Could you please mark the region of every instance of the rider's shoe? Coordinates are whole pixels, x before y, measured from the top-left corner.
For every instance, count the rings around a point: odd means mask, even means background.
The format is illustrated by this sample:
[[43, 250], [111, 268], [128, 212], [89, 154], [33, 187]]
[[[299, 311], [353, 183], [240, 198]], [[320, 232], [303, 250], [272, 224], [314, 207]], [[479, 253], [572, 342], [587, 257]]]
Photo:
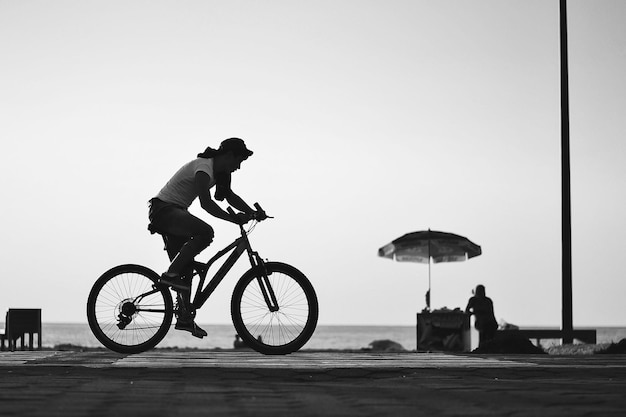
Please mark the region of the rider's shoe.
[[197, 325], [193, 320], [189, 321], [183, 321], [179, 319], [175, 325], [175, 329], [180, 330], [184, 330], [190, 332], [194, 336], [200, 338], [206, 337], [208, 333]]
[[176, 290], [183, 291], [190, 291], [191, 288], [190, 283], [183, 279], [180, 275], [173, 273], [165, 272], [161, 277], [159, 283], [165, 285], [170, 286]]

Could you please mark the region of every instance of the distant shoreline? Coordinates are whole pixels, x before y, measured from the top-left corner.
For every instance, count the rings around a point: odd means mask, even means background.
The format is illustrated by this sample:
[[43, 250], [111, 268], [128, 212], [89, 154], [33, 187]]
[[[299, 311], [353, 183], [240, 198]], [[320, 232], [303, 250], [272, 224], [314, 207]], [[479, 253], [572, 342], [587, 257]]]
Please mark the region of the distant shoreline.
[[[409, 324], [332, 324], [318, 323], [318, 326], [333, 327], [415, 327], [417, 323]], [[574, 328], [587, 329], [615, 329], [626, 328], [626, 324], [622, 325], [575, 325]], [[560, 325], [549, 325], [515, 324], [522, 329], [561, 329]], [[87, 321], [74, 322], [54, 321], [44, 321], [41, 325], [88, 325]], [[209, 326], [213, 325], [218, 326], [231, 326], [232, 322], [228, 322], [224, 323], [197, 323], [202, 326]], [[4, 321], [0, 321], [0, 328], [4, 327]]]
[[[313, 337], [301, 350], [309, 352], [374, 352], [372, 348], [393, 349], [404, 352], [416, 352], [416, 342], [415, 326], [354, 326], [320, 325]], [[42, 348], [49, 350], [67, 350], [90, 351], [107, 350], [94, 336], [87, 324], [58, 324], [44, 323]], [[236, 331], [231, 325], [209, 325], [205, 327], [212, 336], [207, 340], [200, 341], [183, 332], [169, 332], [164, 340], [159, 343], [156, 348], [161, 351], [233, 351], [233, 342]], [[599, 329], [594, 345], [579, 344], [560, 346], [561, 341], [554, 339], [542, 339], [540, 347], [549, 355], [576, 355], [597, 353], [626, 338], [626, 327]], [[496, 353], [511, 354], [516, 353], [524, 354], [533, 352], [521, 350], [519, 344], [495, 347], [484, 350], [485, 354]], [[374, 341], [394, 341], [393, 346], [389, 345], [373, 346]], [[472, 349], [477, 347], [475, 341], [476, 335], [472, 328]]]
[[[415, 327], [417, 323], [407, 324], [337, 324], [317, 323], [318, 326], [337, 327]], [[575, 325], [574, 328], [579, 329], [621, 329], [626, 328], [626, 324], [621, 325]], [[549, 325], [519, 324], [515, 324], [521, 329], [559, 329], [562, 327], [557, 324]], [[51, 324], [54, 325], [65, 325], [63, 324], [71, 325], [73, 324], [88, 325], [87, 321], [45, 321], [41, 323], [43, 326]], [[226, 323], [197, 323], [201, 326], [231, 326], [233, 323], [228, 322]], [[4, 326], [4, 321], [0, 321], [0, 326]]]

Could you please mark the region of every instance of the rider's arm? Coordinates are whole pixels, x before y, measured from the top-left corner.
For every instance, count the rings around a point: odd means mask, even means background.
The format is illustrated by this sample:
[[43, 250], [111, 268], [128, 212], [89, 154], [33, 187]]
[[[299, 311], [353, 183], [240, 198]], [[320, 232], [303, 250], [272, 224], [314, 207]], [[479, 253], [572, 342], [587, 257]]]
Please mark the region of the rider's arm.
[[245, 201], [231, 190], [229, 190], [227, 196], [226, 194], [226, 199], [229, 204], [235, 208], [247, 214], [252, 214], [256, 211], [250, 207]]
[[206, 172], [199, 171], [195, 175], [194, 185], [199, 197], [201, 207], [207, 212], [213, 216], [234, 223], [238, 223], [237, 219], [233, 218], [230, 214], [223, 210], [212, 198], [209, 192], [211, 178]]

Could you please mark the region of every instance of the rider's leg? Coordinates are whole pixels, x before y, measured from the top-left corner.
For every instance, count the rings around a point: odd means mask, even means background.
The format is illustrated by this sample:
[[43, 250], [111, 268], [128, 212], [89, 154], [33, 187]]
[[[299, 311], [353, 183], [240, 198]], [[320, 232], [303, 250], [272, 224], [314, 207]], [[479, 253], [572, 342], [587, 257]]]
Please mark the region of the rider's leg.
[[202, 220], [194, 216], [186, 210], [175, 206], [171, 206], [158, 212], [152, 222], [158, 226], [160, 230], [164, 231], [172, 242], [168, 244], [168, 255], [172, 263], [167, 272], [173, 275], [180, 275], [195, 256], [207, 247], [212, 241], [214, 236], [214, 232], [212, 227]]
[[167, 238], [166, 250], [172, 264], [167, 272], [175, 272], [171, 276], [167, 273], [161, 278], [161, 282], [179, 290], [181, 295], [179, 305], [179, 315], [175, 328], [191, 332], [194, 336], [202, 338], [208, 334], [195, 324], [193, 314], [190, 310], [191, 306], [190, 298], [191, 282], [182, 282], [179, 276], [198, 253], [204, 249], [212, 242], [214, 234], [212, 227], [200, 219], [192, 215], [186, 210], [171, 205], [157, 213], [151, 213], [150, 221], [166, 234]]
[[170, 262], [171, 263], [176, 256], [187, 241], [190, 237], [185, 237], [169, 235], [166, 235], [166, 249]]
[[177, 290], [178, 311], [175, 329], [187, 331], [197, 338], [207, 337], [207, 332], [198, 326], [194, 321], [195, 313], [191, 301], [191, 292], [192, 276], [190, 264], [194, 257], [208, 246], [212, 242], [214, 234], [213, 229], [207, 224], [190, 215], [188, 216], [178, 216], [177, 231], [182, 233], [186, 227], [189, 232], [201, 232], [205, 234], [188, 237], [171, 236], [171, 245], [168, 244], [168, 256], [172, 262], [167, 272], [163, 276], [161, 281]]
[[167, 272], [173, 275], [182, 275], [186, 267], [193, 261], [194, 257], [207, 247], [208, 247], [213, 240], [213, 231], [209, 226], [210, 230], [209, 234], [193, 236], [183, 245], [179, 252], [173, 260]]
[[[188, 267], [183, 274], [176, 273], [168, 274], [167, 272], [162, 275], [161, 280], [162, 283], [180, 291], [186, 290], [185, 292], [189, 295], [192, 281], [192, 270]], [[182, 248], [190, 238], [171, 235], [165, 235], [166, 249], [171, 263], [175, 259]]]
[[177, 316], [177, 321], [174, 329], [189, 331], [194, 336], [200, 338], [207, 336], [207, 332], [201, 328], [196, 324], [194, 319], [195, 313], [192, 309], [191, 303], [189, 299], [190, 291], [178, 291], [177, 296], [178, 309]]

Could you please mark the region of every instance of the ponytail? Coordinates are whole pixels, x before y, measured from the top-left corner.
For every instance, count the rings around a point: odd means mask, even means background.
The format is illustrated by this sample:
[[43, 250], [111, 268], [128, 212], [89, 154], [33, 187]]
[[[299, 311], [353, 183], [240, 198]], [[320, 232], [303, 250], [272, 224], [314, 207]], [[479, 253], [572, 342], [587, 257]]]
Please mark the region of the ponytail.
[[[230, 173], [216, 173], [214, 172], [216, 183], [215, 199], [219, 201], [223, 201], [228, 194], [230, 193], [231, 175]], [[197, 155], [197, 157], [202, 158], [209, 159], [221, 154], [225, 152], [222, 150], [217, 150], [210, 147], [207, 147], [205, 151]]]
[[221, 151], [214, 149], [210, 147], [207, 147], [204, 152], [198, 154], [197, 157], [201, 158], [205, 158], [207, 159], [212, 158], [222, 153]]
[[219, 201], [223, 201], [231, 191], [231, 173], [215, 173], [216, 179], [216, 184], [215, 199]]

